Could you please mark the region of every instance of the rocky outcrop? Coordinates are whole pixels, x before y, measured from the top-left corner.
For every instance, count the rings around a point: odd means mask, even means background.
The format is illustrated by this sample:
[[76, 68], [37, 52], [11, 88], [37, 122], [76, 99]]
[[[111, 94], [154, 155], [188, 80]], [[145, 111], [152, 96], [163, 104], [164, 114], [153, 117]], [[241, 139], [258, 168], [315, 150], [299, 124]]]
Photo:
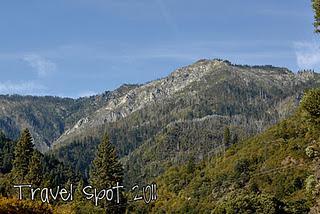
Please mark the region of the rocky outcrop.
[[[209, 96], [211, 104], [210, 109], [216, 114], [216, 106], [223, 106], [222, 98], [231, 92], [233, 88], [253, 90], [253, 94], [258, 93], [262, 102], [270, 102], [270, 94], [279, 93], [283, 98], [278, 104], [278, 113], [282, 119], [296, 107], [292, 103], [299, 102], [294, 97], [301, 97], [302, 87], [312, 87], [318, 84], [320, 75], [312, 71], [301, 71], [296, 74], [285, 68], [279, 68], [271, 66], [250, 66], [234, 65], [227, 61], [219, 60], [210, 60], [202, 59], [191, 65], [177, 69], [167, 77], [140, 85], [125, 84], [113, 91], [108, 91], [102, 94], [84, 98], [74, 99], [54, 97], [12, 96], [0, 95], [0, 129], [4, 131], [8, 137], [15, 139], [19, 137], [19, 129], [29, 128], [34, 136], [36, 145], [41, 151], [47, 151], [53, 145], [61, 144], [80, 135], [86, 136], [86, 132], [100, 128], [106, 124], [114, 122], [127, 117], [138, 111], [141, 111], [151, 105], [155, 105], [169, 99], [178, 100], [183, 97], [192, 101], [199, 100], [198, 96]], [[220, 91], [215, 94], [205, 94], [206, 90], [216, 86], [227, 91]], [[255, 105], [258, 101], [247, 95], [245, 105]], [[298, 92], [286, 97], [286, 91]], [[148, 120], [143, 122], [147, 124]]]
[[[126, 93], [113, 92], [114, 96], [103, 106], [90, 115], [85, 115], [73, 126], [67, 130], [56, 140], [54, 144], [58, 144], [62, 143], [68, 139], [73, 138], [80, 133], [86, 130], [101, 126], [108, 123], [113, 122], [126, 117], [136, 111], [142, 109], [151, 104], [160, 100], [169, 98], [188, 88], [188, 86], [199, 83], [203, 87], [208, 87], [212, 82], [208, 83], [208, 77], [212, 80], [213, 76], [218, 74], [223, 75], [230, 75], [242, 82], [247, 86], [254, 84], [260, 85], [266, 88], [270, 87], [270, 90], [282, 90], [286, 87], [293, 88], [297, 85], [318, 78], [318, 75], [304, 72], [296, 74], [284, 68], [278, 68], [270, 66], [244, 66], [232, 65], [230, 62], [221, 60], [200, 60], [191, 65], [177, 69], [168, 76], [164, 78], [138, 86], [126, 91]], [[219, 84], [219, 81], [224, 81], [224, 78], [218, 78], [214, 84]], [[196, 91], [189, 91], [194, 96], [196, 96]], [[262, 90], [260, 96], [266, 96]]]
[[121, 118], [123, 118], [140, 109], [158, 100], [169, 97], [185, 88], [192, 83], [203, 80], [204, 77], [211, 72], [222, 70], [224, 69], [222, 68], [228, 66], [226, 62], [217, 60], [202, 60], [192, 65], [178, 69], [169, 76], [159, 80], [153, 81], [136, 88], [134, 88], [121, 96], [117, 96], [109, 101], [106, 105], [99, 109], [93, 114], [80, 119], [73, 127], [65, 131], [64, 133], [54, 144], [62, 142], [69, 137], [89, 128], [93, 130], [95, 126], [100, 126], [106, 123], [113, 122]]

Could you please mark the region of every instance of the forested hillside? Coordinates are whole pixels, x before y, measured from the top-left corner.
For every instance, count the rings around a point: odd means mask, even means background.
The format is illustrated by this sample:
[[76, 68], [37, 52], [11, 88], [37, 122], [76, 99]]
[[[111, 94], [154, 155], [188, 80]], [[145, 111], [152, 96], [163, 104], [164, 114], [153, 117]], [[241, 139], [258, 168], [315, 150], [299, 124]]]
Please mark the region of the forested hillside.
[[[78, 187], [97, 182], [99, 176], [106, 172], [103, 163], [120, 158], [121, 164], [113, 162], [119, 173], [118, 180], [128, 187], [138, 184], [157, 183], [159, 199], [147, 206], [138, 202], [125, 204], [115, 208], [123, 211], [126, 206], [129, 211], [145, 210], [145, 212], [177, 212], [204, 213], [210, 210], [219, 213], [231, 213], [235, 210], [248, 210], [252, 212], [273, 213], [282, 212], [293, 213], [297, 212], [304, 213], [316, 205], [317, 196], [315, 188], [318, 181], [316, 171], [318, 148], [318, 90], [311, 90], [303, 100], [302, 105], [298, 107], [304, 92], [319, 86], [320, 75], [311, 71], [292, 72], [287, 69], [270, 66], [248, 66], [234, 65], [227, 61], [217, 60], [201, 60], [191, 65], [178, 69], [167, 77], [141, 85], [124, 85], [114, 91], [86, 98], [75, 99], [51, 97], [11, 96], [2, 96], [0, 100], [3, 104], [0, 116], [2, 130], [0, 148], [0, 195], [7, 197], [12, 197], [12, 174], [23, 182], [40, 181], [39, 185], [51, 186], [66, 185], [73, 183]], [[100, 208], [81, 200], [73, 203], [59, 204], [42, 208], [54, 213], [56, 209], [65, 210], [85, 210], [107, 208], [107, 203]], [[106, 147], [98, 144], [116, 148], [107, 156], [102, 156], [108, 151], [98, 152]], [[22, 142], [33, 142], [28, 144], [31, 149], [21, 148]], [[11, 202], [1, 199], [6, 210]], [[21, 132], [22, 127], [30, 128], [30, 133]], [[20, 206], [37, 207], [40, 204], [24, 204]], [[130, 198], [132, 194], [127, 192], [122, 198]], [[42, 155], [36, 148], [47, 152]], [[34, 152], [19, 156], [30, 150]], [[102, 138], [106, 132], [109, 137]]]
[[90, 97], [75, 99], [54, 97], [10, 96], [1, 95], [0, 100], [1, 105], [0, 114], [0, 129], [10, 138], [15, 139], [19, 136], [21, 128], [29, 128], [35, 140], [35, 146], [43, 152], [49, 151], [57, 156], [59, 160], [71, 165], [82, 173], [84, 178], [88, 178], [88, 169], [102, 135], [106, 130], [110, 135], [111, 141], [116, 147], [129, 176], [141, 180], [159, 175], [165, 168], [167, 164], [185, 163], [191, 158], [197, 162], [211, 155], [225, 150], [230, 145], [224, 145], [222, 141], [225, 128], [230, 129], [233, 140], [231, 144], [261, 131], [292, 113], [298, 104], [304, 89], [319, 86], [319, 75], [311, 71], [303, 71], [295, 74], [287, 69], [270, 66], [252, 66], [234, 65], [227, 61], [216, 59], [214, 60], [200, 60], [192, 65], [177, 69], [167, 77], [141, 85], [124, 85], [114, 91]]
[[20, 134], [21, 129], [25, 128], [29, 128], [32, 133], [34, 138], [36, 141], [36, 146], [40, 151], [45, 152], [49, 150], [53, 142], [60, 137], [65, 130], [72, 126], [85, 115], [90, 114], [105, 104], [109, 99], [113, 99], [118, 96], [117, 93], [121, 93], [131, 87], [136, 87], [133, 85], [128, 85], [120, 88], [112, 92], [106, 92], [102, 94], [94, 96], [81, 98], [77, 99], [54, 97], [47, 96], [45, 97], [10, 95], [0, 95], [0, 128], [9, 138], [16, 139]]
[[82, 190], [86, 184], [90, 183], [100, 190], [111, 185], [122, 183], [123, 168], [117, 157], [115, 148], [110, 142], [107, 134], [103, 139], [94, 158], [93, 164], [90, 168], [90, 179], [82, 180], [78, 170], [62, 163], [51, 155], [46, 154], [44, 155], [34, 148], [34, 141], [28, 129], [24, 129], [17, 141], [12, 140], [8, 138], [0, 131], [0, 213], [75, 213], [101, 213], [105, 212], [118, 213], [123, 213], [126, 209], [126, 196], [121, 188], [118, 193], [121, 197], [121, 202], [110, 201], [107, 203], [100, 202], [100, 204], [89, 199], [85, 200]]
[[197, 164], [190, 160], [187, 165], [171, 167], [155, 180], [159, 186], [159, 199], [155, 204], [147, 208], [143, 206], [131, 207], [132, 210], [140, 210], [144, 208], [146, 212], [161, 213], [264, 213], [319, 213], [319, 182], [320, 128], [319, 124], [320, 108], [320, 89], [315, 89], [310, 91], [305, 95], [299, 108], [294, 115], [284, 120], [260, 134], [243, 141], [228, 148], [225, 153], [210, 157]]
[[[263, 131], [267, 127], [290, 115], [295, 109], [298, 104], [305, 89], [318, 86], [319, 82], [319, 75], [311, 71], [306, 71], [295, 74], [287, 69], [270, 66], [246, 66], [234, 65], [227, 61], [219, 60], [200, 60], [194, 64], [177, 70], [167, 77], [133, 88], [117, 98], [109, 101], [101, 108], [92, 114], [82, 118], [75, 126], [68, 130], [55, 142], [55, 146], [52, 152], [61, 160], [83, 171], [86, 178], [89, 165], [100, 137], [106, 130], [110, 135], [111, 141], [117, 148], [127, 173], [126, 180], [129, 184], [159, 175], [170, 164], [182, 164], [192, 158], [197, 162], [215, 154], [222, 152], [229, 146], [239, 140]], [[230, 129], [232, 140], [227, 146], [223, 142], [223, 133], [226, 128]]]

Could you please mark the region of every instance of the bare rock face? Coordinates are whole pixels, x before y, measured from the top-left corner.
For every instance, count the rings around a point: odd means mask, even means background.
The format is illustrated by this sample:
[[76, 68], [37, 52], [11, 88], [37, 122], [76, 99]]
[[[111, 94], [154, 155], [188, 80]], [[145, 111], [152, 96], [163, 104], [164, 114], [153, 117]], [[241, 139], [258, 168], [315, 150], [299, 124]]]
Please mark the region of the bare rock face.
[[102, 125], [109, 122], [113, 122], [121, 118], [123, 118], [136, 111], [158, 100], [169, 97], [185, 88], [192, 83], [203, 81], [205, 76], [211, 72], [218, 71], [227, 65], [225, 62], [216, 60], [211, 61], [209, 60], [202, 60], [190, 66], [184, 67], [176, 70], [172, 74], [165, 78], [151, 82], [131, 90], [121, 96], [118, 96], [110, 100], [106, 105], [99, 109], [93, 114], [79, 120], [74, 126], [67, 130], [65, 132], [55, 143], [59, 143], [72, 134], [76, 134], [82, 130]]
[[[316, 79], [319, 75], [308, 72], [303, 72], [296, 74], [284, 68], [278, 68], [270, 66], [244, 66], [232, 65], [229, 61], [215, 60], [200, 60], [189, 66], [183, 67], [176, 70], [167, 77], [138, 86], [128, 90], [124, 93], [117, 91], [111, 92], [112, 98], [103, 106], [90, 115], [85, 115], [76, 123], [64, 132], [53, 144], [60, 144], [86, 130], [95, 128], [111, 122], [114, 122], [129, 115], [138, 110], [140, 110], [153, 103], [175, 96], [183, 91], [188, 91], [188, 95], [181, 96], [197, 96], [197, 91], [189, 90], [189, 86], [197, 84], [201, 87], [208, 87], [214, 84], [219, 84], [227, 79], [231, 77], [235, 80], [243, 84], [243, 87], [249, 87], [254, 84], [261, 85], [261, 88], [269, 88], [271, 90], [277, 90], [282, 91], [285, 87], [293, 88], [297, 85]], [[266, 96], [262, 91], [260, 96]], [[281, 109], [285, 112], [291, 110], [285, 109]], [[220, 77], [215, 80], [215, 76]]]
[[[264, 102], [268, 105], [280, 97], [274, 107], [270, 109], [270, 117], [278, 117], [285, 118], [295, 107], [298, 103], [304, 88], [319, 86], [319, 74], [312, 71], [303, 71], [296, 74], [287, 69], [270, 66], [254, 66], [234, 65], [227, 61], [219, 60], [210, 60], [202, 59], [191, 65], [177, 69], [167, 77], [140, 85], [125, 84], [113, 91], [108, 91], [102, 94], [84, 98], [74, 99], [54, 97], [12, 96], [0, 95], [0, 129], [12, 139], [17, 139], [22, 128], [29, 128], [35, 140], [36, 147], [43, 152], [48, 151], [54, 145], [61, 145], [80, 136], [87, 136], [88, 132], [100, 132], [105, 125], [127, 118], [136, 112], [140, 112], [154, 105], [165, 105], [166, 101], [171, 100], [169, 105], [174, 108], [177, 100], [184, 100], [183, 106], [179, 106], [176, 120], [180, 120], [179, 115], [187, 114], [193, 111], [195, 107], [210, 109], [209, 113], [192, 117], [201, 117], [224, 113], [218, 111], [235, 111], [234, 114], [241, 114], [251, 108], [255, 108], [260, 102]], [[188, 104], [187, 102], [196, 102], [209, 98], [209, 104], [199, 105], [195, 103]], [[231, 97], [231, 103], [226, 104], [228, 101], [227, 96], [233, 96], [232, 93], [240, 93], [236, 95], [245, 97]], [[151, 121], [146, 117], [145, 125]], [[233, 115], [234, 119], [239, 116]]]

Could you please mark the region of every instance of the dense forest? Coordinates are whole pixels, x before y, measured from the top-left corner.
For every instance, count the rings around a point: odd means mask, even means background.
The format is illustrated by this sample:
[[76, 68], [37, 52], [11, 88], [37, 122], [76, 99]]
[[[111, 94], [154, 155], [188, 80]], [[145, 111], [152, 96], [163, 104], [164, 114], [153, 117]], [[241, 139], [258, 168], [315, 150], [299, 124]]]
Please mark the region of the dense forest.
[[[232, 140], [231, 144], [240, 140], [261, 132], [272, 125], [292, 114], [298, 105], [305, 89], [319, 86], [319, 75], [311, 71], [302, 71], [296, 74], [286, 69], [269, 66], [246, 66], [232, 65], [229, 61], [215, 60], [201, 60], [190, 66], [177, 70], [167, 78], [155, 81], [145, 85], [126, 87], [123, 94], [107, 103], [107, 107], [100, 108], [91, 116], [86, 117], [78, 123], [59, 139], [49, 152], [63, 162], [77, 169], [81, 172], [84, 179], [88, 178], [89, 167], [103, 133], [107, 132], [113, 145], [117, 148], [118, 154], [125, 169], [125, 183], [129, 186], [158, 176], [171, 164], [177, 165], [184, 164], [191, 158], [198, 162], [211, 156], [222, 152], [228, 145], [223, 144], [223, 133], [226, 128], [230, 129]], [[105, 117], [105, 115], [114, 115], [114, 120], [100, 124], [95, 118]], [[169, 84], [173, 92], [169, 97], [162, 85]], [[170, 81], [175, 81], [184, 86], [176, 90]], [[118, 115], [133, 109], [138, 105], [137, 109], [122, 117]], [[142, 105], [144, 99], [149, 99], [149, 95], [156, 98]], [[113, 110], [106, 110], [110, 104]], [[189, 76], [196, 76], [195, 80]]]
[[[127, 211], [141, 213], [147, 212], [160, 213], [235, 213], [317, 213], [319, 209], [319, 180], [320, 128], [319, 124], [320, 110], [320, 88], [307, 90], [299, 107], [292, 116], [278, 123], [262, 133], [247, 139], [239, 139], [232, 128], [226, 127], [222, 130], [222, 141], [225, 146], [224, 150], [198, 161], [191, 159], [186, 160], [186, 164], [178, 165], [169, 162], [159, 176], [146, 179], [155, 182], [158, 187], [158, 199], [148, 205], [142, 202], [127, 203], [125, 199], [133, 194], [128, 192], [122, 195], [124, 204], [113, 208], [109, 203], [98, 206], [81, 199], [72, 202], [47, 204], [28, 200], [17, 200], [16, 194], [11, 185], [17, 182], [30, 182], [51, 187], [73, 183], [79, 187], [91, 183], [102, 188], [111, 184], [98, 182], [105, 181], [123, 181], [123, 168], [118, 160], [115, 149], [107, 135], [101, 140], [88, 174], [88, 179], [84, 180], [71, 169], [65, 166], [51, 155], [43, 155], [34, 149], [31, 136], [28, 130], [23, 131], [18, 141], [14, 142], [1, 134], [0, 140], [1, 152], [0, 156], [1, 176], [0, 192], [2, 196], [0, 206], [0, 210], [6, 211], [14, 208], [9, 204], [14, 204], [22, 210], [27, 210], [34, 213], [67, 212], [84, 213], [89, 210], [94, 210], [98, 213], [104, 209], [108, 209], [116, 213]], [[171, 136], [179, 136], [179, 127], [174, 127], [170, 130]], [[176, 148], [175, 142], [182, 142], [176, 139], [170, 143]], [[162, 142], [157, 142], [161, 154]], [[74, 142], [81, 148], [81, 143]], [[109, 180], [102, 178], [111, 176]], [[179, 145], [182, 149], [185, 145]]]
[[[124, 84], [112, 91], [106, 91], [100, 94], [76, 98], [67, 98], [52, 96], [27, 96], [11, 94], [0, 94], [0, 213], [19, 214], [67, 214], [109, 213], [113, 214], [132, 213], [198, 213], [231, 214], [235, 213], [288, 214], [320, 214], [320, 73], [308, 68], [316, 67], [318, 54], [315, 45], [300, 35], [286, 30], [297, 20], [292, 17], [307, 18], [303, 7], [298, 12], [284, 3], [242, 8], [234, 4], [227, 11], [240, 10], [239, 25], [245, 24], [251, 28], [239, 30], [249, 31], [232, 35], [238, 27], [224, 33], [225, 24], [237, 17], [218, 17], [224, 6], [219, 3], [216, 21], [203, 12], [207, 4], [201, 5], [197, 2], [191, 9], [197, 19], [190, 18], [186, 11], [175, 10], [175, 14], [168, 13], [175, 6], [158, 0], [155, 5], [142, 11], [140, 5], [111, 4], [115, 9], [106, 15], [113, 15], [118, 7], [128, 12], [142, 12], [132, 23], [131, 13], [125, 13], [131, 21], [127, 23], [127, 18], [108, 19], [117, 16], [104, 16], [100, 2], [98, 11], [85, 2], [71, 9], [67, 4], [62, 12], [58, 10], [59, 19], [50, 21], [55, 16], [40, 9], [40, 14], [48, 15], [48, 20], [32, 21], [32, 29], [39, 34], [36, 25], [50, 22], [49, 28], [63, 29], [65, 36], [52, 33], [44, 39], [52, 43], [45, 52], [42, 48], [47, 44], [34, 34], [32, 40], [26, 35], [27, 47], [21, 42], [7, 42], [12, 48], [12, 53], [3, 52], [4, 69], [21, 68], [19, 64], [11, 68], [6, 63], [16, 60], [29, 64], [32, 74], [23, 74], [20, 78], [36, 79], [35, 83], [55, 80], [58, 62], [63, 74], [65, 63], [73, 73], [72, 82], [84, 86], [93, 79], [100, 84], [97, 80], [100, 76], [81, 82], [85, 67], [72, 71], [74, 60], [68, 61], [70, 56], [79, 50], [87, 50], [85, 63], [94, 62], [89, 69], [106, 69], [102, 61], [110, 63], [111, 71], [121, 70], [114, 65], [118, 58], [126, 66], [139, 65], [130, 61], [146, 59], [158, 66], [156, 60], [167, 58], [189, 58], [198, 55], [200, 47], [207, 53], [207, 49], [214, 47], [227, 51], [234, 49], [237, 61], [242, 57], [254, 57], [253, 61], [269, 58], [274, 64], [288, 59], [288, 44], [279, 44], [292, 41], [297, 65], [301, 70], [295, 73], [286, 68], [269, 65], [239, 65], [223, 59], [201, 59], [190, 65], [178, 68], [167, 76], [141, 84]], [[316, 35], [320, 33], [320, 0], [311, 0], [311, 6], [314, 12], [313, 27]], [[16, 82], [18, 78], [5, 74], [1, 84], [4, 91], [19, 91], [20, 86], [6, 81], [9, 77]], [[266, 35], [257, 21], [268, 23], [267, 19], [279, 21], [267, 32], [279, 32], [281, 37]], [[13, 20], [25, 25], [31, 17], [26, 6]], [[106, 36], [113, 44], [109, 46], [104, 37], [104, 27], [95, 32], [101, 21], [112, 20]], [[117, 44], [112, 35], [133, 30], [141, 34], [124, 34], [115, 40], [129, 39], [114, 51]], [[143, 12], [149, 12], [160, 7], [160, 18], [145, 20]], [[137, 45], [133, 42], [144, 38], [146, 26], [157, 26], [148, 30], [149, 34], [156, 33], [156, 40], [149, 38]], [[153, 41], [158, 42], [160, 37], [167, 39], [167, 33], [173, 37], [173, 42], [161, 40], [161, 47], [151, 46]], [[24, 50], [34, 49], [40, 52], [32, 57], [23, 56]], [[251, 11], [264, 18], [247, 22]], [[214, 31], [203, 31], [207, 22], [215, 25]], [[71, 11], [75, 17], [65, 22], [64, 9], [69, 15]], [[16, 33], [20, 32], [11, 18], [8, 23]], [[290, 24], [281, 30], [284, 20], [290, 16]], [[239, 38], [229, 43], [219, 43], [234, 36]], [[205, 21], [196, 11], [198, 6], [206, 17]], [[63, 41], [69, 44], [50, 50]], [[144, 34], [129, 26], [140, 26]], [[66, 34], [80, 37], [66, 40]], [[256, 41], [256, 33], [266, 36]], [[42, 8], [41, 4], [35, 3], [31, 7]], [[191, 44], [191, 38], [198, 40], [197, 44]], [[108, 46], [110, 54], [101, 50]], [[185, 35], [184, 39], [175, 41], [179, 36]], [[68, 80], [69, 74], [58, 80]], [[20, 21], [19, 14], [24, 16], [26, 20]], [[162, 29], [161, 18], [167, 27]], [[118, 75], [105, 77], [118, 79]], [[106, 79], [102, 78], [98, 80], [105, 84]], [[128, 67], [136, 72], [138, 67]], [[180, 45], [191, 45], [189, 49]], [[187, 53], [177, 52], [176, 48]], [[171, 49], [165, 54], [165, 48]], [[202, 19], [203, 23], [194, 22]], [[65, 27], [71, 23], [72, 28]], [[95, 37], [88, 37], [93, 33]]]
[[[84, 180], [80, 175], [78, 169], [72, 169], [59, 161], [51, 155], [46, 154], [44, 155], [34, 148], [33, 139], [28, 129], [24, 129], [20, 137], [16, 142], [9, 139], [2, 133], [0, 133], [0, 207], [0, 213], [93, 213], [99, 213], [103, 212], [114, 213], [124, 213], [126, 209], [126, 197], [122, 189], [120, 192], [121, 201], [110, 200], [108, 203], [100, 202], [100, 204], [89, 201], [90, 198], [85, 198], [82, 191], [86, 183], [94, 186], [100, 190], [107, 187], [115, 185], [115, 182], [122, 183], [123, 179], [123, 168], [121, 164], [118, 160], [116, 152], [107, 135], [103, 139], [100, 144], [90, 170], [90, 176]], [[63, 196], [62, 191], [66, 193], [69, 186], [70, 194], [67, 198]], [[43, 188], [42, 190], [34, 191], [30, 188]], [[50, 195], [46, 195], [44, 191], [50, 191]], [[23, 187], [20, 185], [31, 185], [28, 187]]]
[[[235, 65], [225, 60], [198, 60], [195, 64], [177, 70], [165, 78], [141, 85], [124, 85], [114, 91], [91, 97], [75, 99], [52, 97], [12, 96], [0, 95], [0, 171], [0, 213], [190, 213], [320, 213], [319, 189], [320, 181], [319, 161], [320, 155], [319, 132], [320, 102], [319, 75], [310, 70], [293, 73], [287, 69], [268, 66]], [[135, 194], [130, 187], [136, 184], [144, 186], [149, 183], [151, 189], [157, 187], [157, 193], [150, 193], [150, 201], [131, 201]], [[15, 189], [21, 184], [28, 184], [32, 187], [50, 191], [52, 201], [45, 199], [42, 191], [37, 193], [26, 189]], [[97, 197], [84, 198], [84, 189], [94, 186], [100, 191]], [[315, 31], [319, 33], [319, 1], [312, 1], [315, 12]], [[114, 195], [114, 186], [127, 186], [117, 194], [119, 199], [108, 199], [108, 187]], [[71, 199], [65, 200], [59, 190], [67, 192], [69, 186]], [[51, 193], [56, 190], [57, 197]]]
[[[309, 131], [316, 128], [307, 115], [314, 109], [318, 108], [317, 98], [318, 90], [310, 90], [302, 100], [304, 92], [319, 86], [320, 75], [311, 71], [302, 71], [295, 74], [287, 69], [270, 66], [248, 66], [234, 65], [227, 61], [216, 60], [201, 60], [191, 65], [177, 70], [165, 78], [141, 85], [124, 85], [114, 91], [86, 98], [75, 99], [65, 99], [53, 97], [11, 96], [0, 97], [3, 106], [0, 118], [7, 114], [10, 120], [2, 120], [0, 140], [0, 176], [1, 212], [10, 212], [15, 208], [34, 213], [98, 213], [107, 211], [112, 213], [184, 212], [195, 213], [213, 211], [220, 213], [232, 213], [231, 209], [244, 209], [245, 204], [251, 204], [249, 210], [262, 210], [267, 213], [280, 212], [294, 213], [295, 208], [303, 213], [308, 211], [316, 204], [314, 199], [301, 200], [308, 195], [304, 192], [308, 179], [312, 179], [311, 161], [305, 155], [305, 148], [310, 145], [309, 139], [314, 133]], [[63, 201], [61, 196], [49, 203], [41, 203], [41, 194], [35, 196], [37, 200], [19, 200], [18, 189], [13, 186], [28, 182], [35, 187], [49, 188], [53, 191], [64, 188], [74, 192], [73, 200]], [[84, 197], [83, 189], [88, 186], [99, 188], [98, 193], [104, 194], [104, 188], [112, 188], [118, 185], [123, 185], [122, 192], [118, 194], [120, 203]], [[143, 193], [147, 187], [151, 190], [150, 201], [146, 199], [135, 201], [137, 191]], [[302, 164], [297, 172], [290, 167], [290, 173], [282, 175], [287, 164], [291, 166], [291, 162]], [[268, 171], [280, 174], [276, 181], [271, 180], [276, 176], [268, 177]], [[27, 198], [32, 197], [32, 193], [25, 190], [21, 191]], [[284, 179], [293, 179], [281, 187], [275, 183], [288, 182]], [[271, 210], [265, 211], [265, 203], [270, 204]], [[282, 171], [277, 172], [276, 164], [280, 164]], [[44, 141], [47, 146], [47, 150], [43, 150]], [[303, 134], [293, 135], [305, 131]]]
[[299, 108], [294, 115], [258, 135], [231, 146], [223, 153], [197, 164], [190, 162], [184, 166], [172, 166], [156, 179], [159, 186], [159, 195], [163, 195], [149, 211], [158, 212], [168, 212], [211, 213], [212, 209], [214, 213], [290, 213], [318, 213], [319, 193], [319, 143], [320, 89], [314, 89], [307, 92], [303, 99]]
[[136, 85], [125, 85], [112, 92], [108, 91], [101, 94], [94, 96], [75, 99], [46, 96], [42, 97], [34, 96], [6, 95], [0, 95], [0, 103], [1, 107], [0, 112], [0, 129], [9, 137], [13, 139], [18, 138], [22, 129], [27, 128], [33, 133], [33, 137], [35, 140], [35, 147], [42, 152], [48, 151], [52, 145], [51, 145], [65, 130], [69, 128], [81, 119], [83, 115], [89, 115], [106, 104], [110, 99], [114, 99]]

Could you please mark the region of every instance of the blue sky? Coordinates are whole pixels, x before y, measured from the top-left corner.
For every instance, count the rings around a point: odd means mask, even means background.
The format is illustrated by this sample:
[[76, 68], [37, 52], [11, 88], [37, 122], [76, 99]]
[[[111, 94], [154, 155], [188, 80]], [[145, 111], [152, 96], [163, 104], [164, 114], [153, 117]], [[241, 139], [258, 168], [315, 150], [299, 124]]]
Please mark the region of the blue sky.
[[239, 64], [271, 64], [276, 66], [287, 67], [294, 71], [301, 69], [313, 69], [320, 71], [319, 37], [313, 33], [313, 17], [310, 0], [270, 0], [266, 1], [258, 0], [154, 0], [32, 0], [25, 1], [12, 0], [1, 2], [0, 11], [0, 94], [13, 94], [52, 95], [74, 97], [84, 96], [114, 89], [124, 83], [141, 83], [166, 76], [175, 69], [203, 58], [223, 58]]

